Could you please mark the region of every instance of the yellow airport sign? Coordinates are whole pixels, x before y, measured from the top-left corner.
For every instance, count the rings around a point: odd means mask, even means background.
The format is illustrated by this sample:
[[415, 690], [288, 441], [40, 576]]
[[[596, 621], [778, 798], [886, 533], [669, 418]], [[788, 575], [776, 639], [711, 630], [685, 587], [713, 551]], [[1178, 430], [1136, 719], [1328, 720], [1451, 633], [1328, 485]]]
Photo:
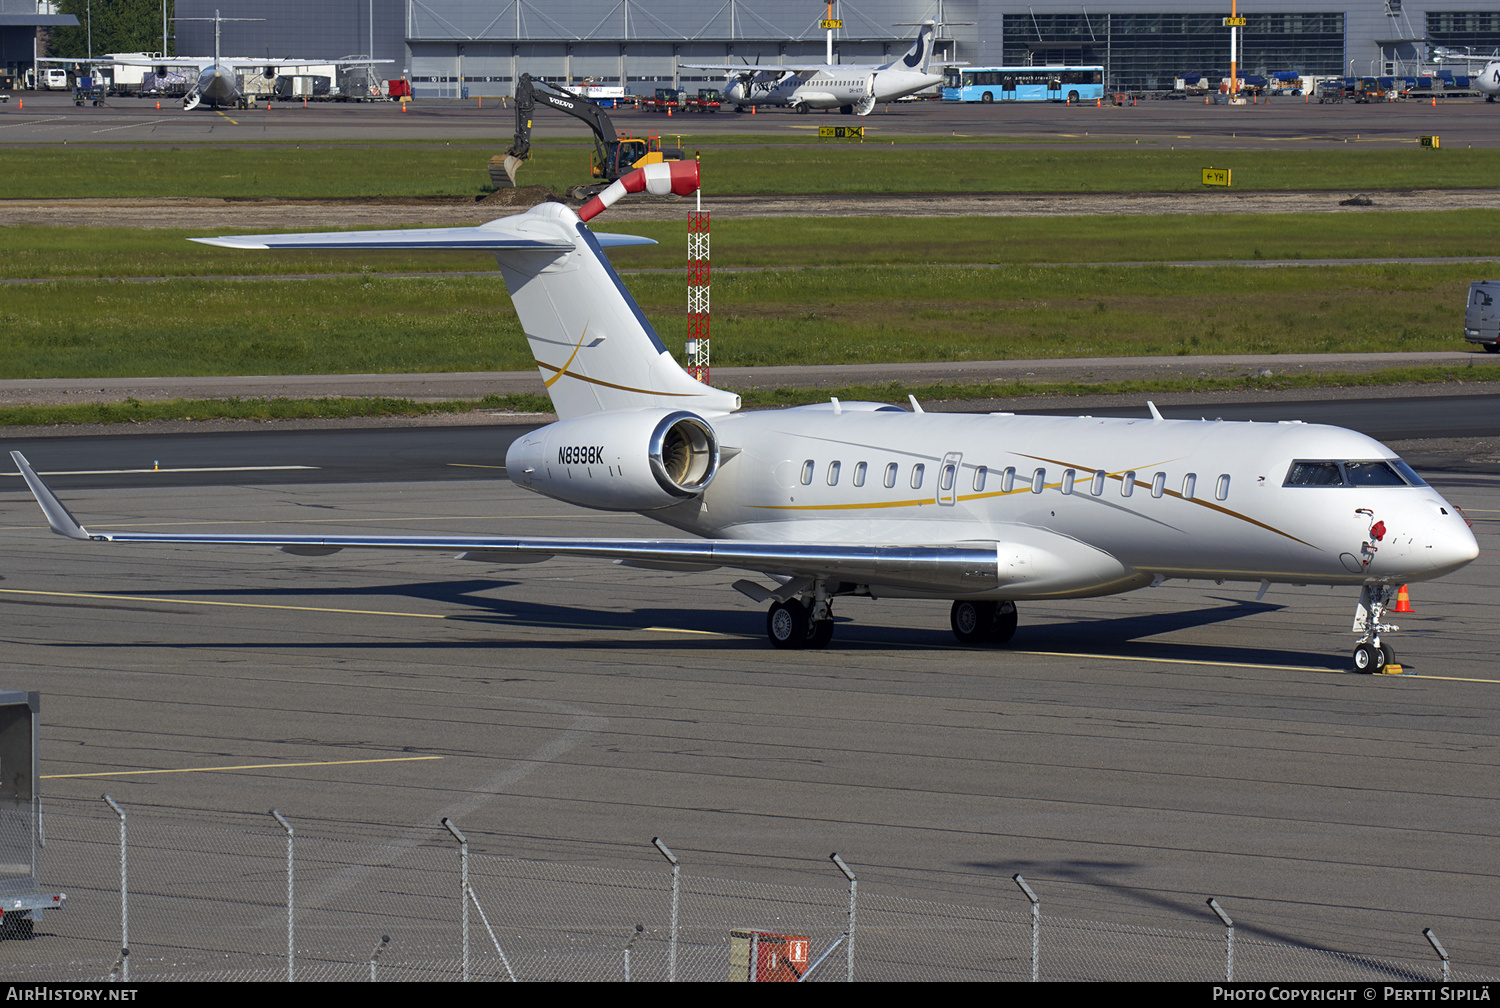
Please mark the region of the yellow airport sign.
[[1440, 137], [1435, 136], [1423, 136], [1419, 137], [1419, 142], [1421, 147], [1432, 148], [1440, 148]]
[[1231, 169], [1203, 168], [1202, 173], [1202, 184], [1208, 185], [1231, 186]]
[[843, 23], [842, 19], [825, 19], [820, 22], [820, 28], [827, 30], [839, 29], [843, 28]]
[[1225, 17], [1222, 22], [1224, 27], [1245, 27], [1247, 24], [1247, 18], [1242, 16]]
[[853, 138], [864, 139], [864, 126], [819, 126], [819, 138], [839, 138], [848, 139]]

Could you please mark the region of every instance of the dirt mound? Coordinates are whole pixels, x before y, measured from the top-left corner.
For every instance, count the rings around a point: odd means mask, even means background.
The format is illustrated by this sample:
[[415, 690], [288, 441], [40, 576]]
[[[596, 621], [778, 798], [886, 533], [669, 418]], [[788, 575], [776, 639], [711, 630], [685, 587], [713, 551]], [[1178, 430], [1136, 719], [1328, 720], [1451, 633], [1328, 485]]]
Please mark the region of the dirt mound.
[[500, 206], [524, 209], [557, 199], [545, 185], [498, 189], [477, 201], [487, 206]]

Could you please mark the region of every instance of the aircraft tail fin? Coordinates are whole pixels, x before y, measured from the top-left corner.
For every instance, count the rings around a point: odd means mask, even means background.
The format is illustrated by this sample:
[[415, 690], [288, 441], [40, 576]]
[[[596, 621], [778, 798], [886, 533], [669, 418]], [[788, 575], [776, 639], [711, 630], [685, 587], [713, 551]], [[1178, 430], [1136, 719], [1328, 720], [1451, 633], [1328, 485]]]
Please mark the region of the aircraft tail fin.
[[533, 356], [558, 416], [563, 419], [606, 411], [663, 407], [691, 410], [710, 417], [738, 410], [739, 396], [698, 382], [680, 367], [626, 289], [604, 253], [606, 247], [655, 243], [650, 239], [624, 235], [594, 234], [573, 211], [560, 203], [544, 203], [526, 212], [476, 227], [197, 238], [193, 241], [224, 247], [264, 249], [320, 248], [481, 249], [493, 252], [510, 292]]
[[929, 64], [934, 50], [936, 22], [928, 21], [921, 24], [915, 40], [912, 45], [900, 58], [887, 64], [885, 68], [894, 68], [923, 73], [929, 73]]

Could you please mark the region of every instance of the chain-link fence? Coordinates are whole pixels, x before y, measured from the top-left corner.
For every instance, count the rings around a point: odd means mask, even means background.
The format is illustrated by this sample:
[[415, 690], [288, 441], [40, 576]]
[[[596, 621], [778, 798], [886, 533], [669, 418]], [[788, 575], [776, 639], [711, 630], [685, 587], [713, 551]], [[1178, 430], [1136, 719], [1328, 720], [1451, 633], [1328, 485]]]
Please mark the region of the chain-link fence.
[[[459, 824], [398, 828], [304, 821], [277, 813], [253, 815], [121, 806], [104, 802], [49, 801], [44, 811], [43, 880], [66, 893], [66, 905], [37, 920], [31, 940], [0, 941], [0, 970], [11, 981], [328, 980], [811, 980], [1223, 980], [1231, 967], [1235, 981], [1429, 982], [1444, 979], [1441, 961], [1402, 962], [1234, 937], [1232, 923], [1194, 933], [1047, 916], [1044, 891], [1032, 907], [994, 908], [925, 901], [868, 892], [841, 862], [825, 886], [784, 886], [696, 876], [659, 840], [660, 870], [623, 870], [471, 853]], [[1496, 980], [1454, 967], [1452, 980]]]

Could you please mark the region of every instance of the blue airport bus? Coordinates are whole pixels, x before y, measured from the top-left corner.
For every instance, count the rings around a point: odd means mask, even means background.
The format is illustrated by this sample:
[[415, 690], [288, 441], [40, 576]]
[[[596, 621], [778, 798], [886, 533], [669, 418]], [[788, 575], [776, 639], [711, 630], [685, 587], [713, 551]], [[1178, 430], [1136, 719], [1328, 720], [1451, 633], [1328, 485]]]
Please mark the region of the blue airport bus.
[[978, 102], [987, 103], [998, 101], [1094, 101], [1103, 97], [1103, 70], [1101, 66], [950, 67], [946, 71], [941, 96], [944, 101]]

